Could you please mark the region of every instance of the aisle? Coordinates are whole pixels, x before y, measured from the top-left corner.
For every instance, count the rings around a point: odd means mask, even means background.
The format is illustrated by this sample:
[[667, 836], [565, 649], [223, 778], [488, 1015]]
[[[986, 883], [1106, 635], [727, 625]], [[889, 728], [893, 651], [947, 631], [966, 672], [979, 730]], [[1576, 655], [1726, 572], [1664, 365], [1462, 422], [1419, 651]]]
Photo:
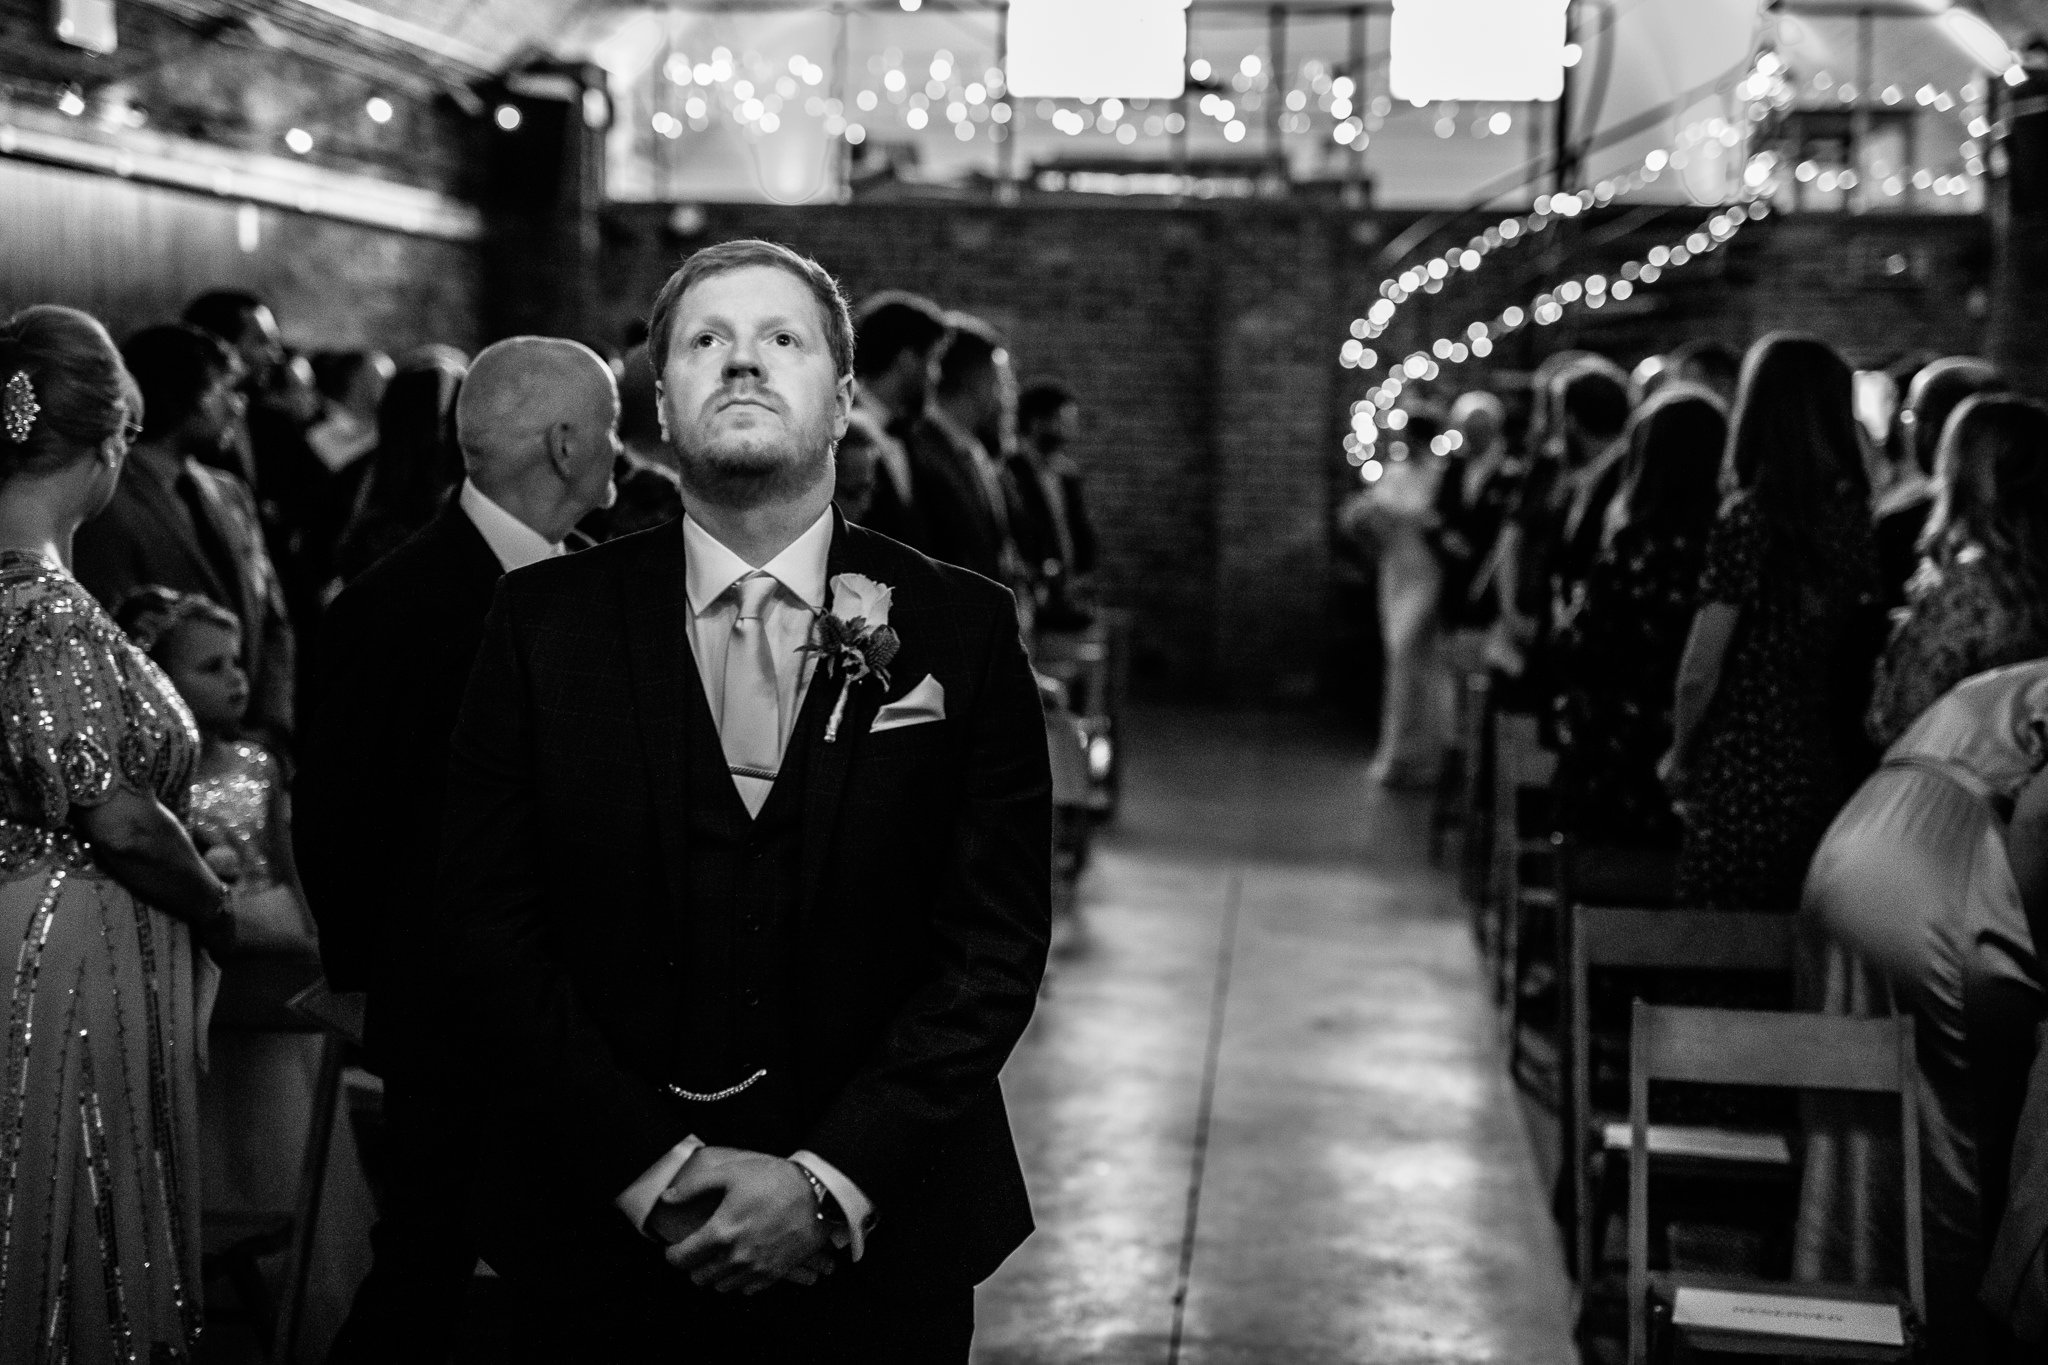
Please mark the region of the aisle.
[[1137, 717], [1125, 811], [1084, 884], [1079, 931], [1064, 949], [1035, 1022], [1004, 1076], [1040, 1230], [979, 1294], [978, 1365], [1314, 1365], [1489, 1361], [1539, 1365], [1570, 1360], [1561, 1259], [1500, 1066], [1464, 920], [1447, 882], [1426, 866], [1419, 802], [1383, 800], [1362, 781], [1367, 757], [1354, 740], [1307, 721], [1172, 710]]

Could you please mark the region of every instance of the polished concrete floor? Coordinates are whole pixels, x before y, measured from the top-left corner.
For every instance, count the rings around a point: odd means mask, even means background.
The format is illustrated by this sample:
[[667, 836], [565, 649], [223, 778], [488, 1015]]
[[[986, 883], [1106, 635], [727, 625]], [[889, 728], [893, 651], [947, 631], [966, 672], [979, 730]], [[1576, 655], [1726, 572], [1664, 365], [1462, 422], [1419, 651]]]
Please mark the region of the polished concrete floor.
[[1377, 1365], [1495, 1361], [1534, 1365], [1570, 1361], [1565, 1275], [1517, 1109], [1509, 1093], [1463, 914], [1448, 880], [1426, 865], [1423, 801], [1378, 793], [1363, 780], [1368, 755], [1356, 735], [1306, 718], [1145, 710], [1128, 727], [1129, 776], [1121, 818], [1099, 845], [1036, 1019], [1004, 1078], [1032, 1190], [1040, 1229], [979, 1293], [978, 1365]]

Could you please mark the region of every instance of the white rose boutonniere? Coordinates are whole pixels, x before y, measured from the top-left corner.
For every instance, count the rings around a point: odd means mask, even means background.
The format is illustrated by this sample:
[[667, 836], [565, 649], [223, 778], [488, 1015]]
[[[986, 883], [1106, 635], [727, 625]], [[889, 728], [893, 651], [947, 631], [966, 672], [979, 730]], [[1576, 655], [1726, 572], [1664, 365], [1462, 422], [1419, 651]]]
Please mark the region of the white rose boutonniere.
[[817, 655], [826, 676], [839, 682], [841, 688], [824, 735], [825, 743], [835, 742], [853, 683], [872, 677], [885, 689], [889, 684], [888, 667], [900, 650], [900, 637], [887, 623], [894, 589], [859, 574], [839, 574], [831, 578], [832, 600], [830, 609], [816, 612], [811, 638], [801, 652]]

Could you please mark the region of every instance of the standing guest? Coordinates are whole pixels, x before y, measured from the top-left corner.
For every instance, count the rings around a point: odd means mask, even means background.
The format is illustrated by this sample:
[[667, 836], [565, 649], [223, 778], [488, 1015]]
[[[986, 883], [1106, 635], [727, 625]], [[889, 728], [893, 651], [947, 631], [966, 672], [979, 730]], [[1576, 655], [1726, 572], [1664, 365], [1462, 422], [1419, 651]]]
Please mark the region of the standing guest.
[[1460, 396], [1452, 406], [1449, 425], [1460, 441], [1438, 484], [1430, 541], [1442, 573], [1439, 613], [1452, 666], [1462, 673], [1478, 669], [1483, 653], [1483, 636], [1499, 616], [1490, 581], [1499, 537], [1514, 496], [1519, 469], [1511, 457], [1507, 438], [1505, 406], [1495, 394], [1475, 390]]
[[1934, 476], [1938, 451], [1947, 419], [1969, 396], [1999, 388], [2001, 381], [1990, 364], [1972, 357], [1955, 356], [1934, 361], [1915, 372], [1893, 425], [1898, 436], [1888, 468], [1889, 483], [1877, 495], [1873, 508], [1875, 545], [1881, 600], [1889, 610], [1903, 605], [1918, 565], [1923, 535], [1935, 502]]
[[239, 431], [242, 400], [235, 386], [236, 360], [217, 339], [193, 328], [173, 325], [148, 328], [130, 338], [123, 353], [142, 400], [141, 436], [123, 468], [120, 486], [104, 512], [81, 528], [76, 543], [78, 577], [110, 611], [141, 587], [160, 586], [200, 594], [233, 610], [242, 626], [242, 665], [252, 687], [247, 728], [277, 754], [288, 754], [293, 727], [297, 645], [280, 582], [267, 550], [250, 488], [215, 464]]
[[1864, 468], [1852, 408], [1850, 371], [1836, 351], [1815, 338], [1780, 333], [1761, 339], [1748, 355], [1731, 423], [1724, 478], [1734, 491], [1722, 508], [1708, 543], [1698, 601], [1674, 692], [1673, 743], [1658, 769], [1686, 822], [1677, 880], [1681, 903], [1705, 908], [1795, 909], [1808, 863], [1828, 823], [1864, 772], [1856, 721], [1867, 703], [1877, 615]]
[[8, 720], [0, 750], [0, 933], [18, 952], [0, 1104], [0, 1152], [9, 1174], [4, 1238], [0, 1238], [0, 1360], [190, 1360], [201, 1332], [196, 1073], [198, 959], [194, 940], [218, 951], [234, 943], [227, 888], [202, 859], [182, 824], [199, 743], [192, 717], [165, 676], [132, 644], [69, 571], [74, 533], [116, 494], [136, 414], [120, 356], [99, 323], [74, 309], [29, 307], [0, 325], [0, 693]]
[[1079, 435], [1079, 404], [1070, 388], [1056, 380], [1040, 380], [1024, 387], [1017, 401], [1018, 443], [1008, 463], [1018, 504], [1013, 526], [1022, 557], [1041, 585], [1037, 625], [1052, 630], [1085, 628], [1093, 618], [1088, 606], [1092, 579], [1099, 560], [1098, 540], [1088, 513], [1082, 471], [1072, 452]]
[[1437, 607], [1442, 575], [1429, 544], [1437, 482], [1449, 473], [1428, 450], [1442, 430], [1441, 413], [1409, 408], [1398, 439], [1389, 444], [1381, 477], [1350, 499], [1339, 513], [1340, 526], [1369, 552], [1376, 571], [1378, 615], [1383, 657], [1382, 708], [1378, 749], [1367, 771], [1368, 780], [1391, 789], [1412, 789], [1430, 785], [1437, 778], [1448, 719], [1438, 650]]
[[875, 420], [885, 437], [878, 449], [878, 478], [867, 527], [920, 550], [928, 546], [929, 534], [908, 448], [911, 431], [931, 402], [939, 357], [949, 335], [943, 313], [928, 299], [899, 291], [885, 291], [864, 301], [854, 314], [856, 406]]
[[621, 449], [614, 465], [613, 482], [617, 494], [610, 506], [592, 510], [576, 528], [577, 541], [597, 543], [673, 522], [682, 515], [681, 487], [673, 469], [673, 457], [661, 440], [655, 383], [644, 340], [629, 351], [616, 367], [621, 415], [619, 426]]
[[1742, 364], [1741, 353], [1720, 340], [1696, 339], [1678, 345], [1667, 357], [1668, 379], [1697, 385], [1716, 395], [1726, 406], [1735, 402]]
[[1708, 537], [1715, 519], [1726, 419], [1718, 397], [1698, 386], [1675, 382], [1663, 386], [1629, 421], [1622, 486], [1610, 509], [1604, 544], [1555, 650], [1562, 701], [1559, 714], [1559, 761], [1553, 786], [1559, 827], [1588, 844], [1675, 851], [1681, 831], [1654, 765], [1671, 744], [1673, 686], [1695, 606]]
[[847, 520], [856, 524], [863, 524], [871, 506], [877, 479], [878, 451], [883, 436], [866, 414], [856, 411], [849, 416], [847, 430], [835, 450], [835, 466], [834, 505]]
[[[651, 314], [651, 345], [690, 509], [682, 524], [509, 574], [495, 601], [452, 746], [438, 917], [450, 942], [446, 981], [481, 1107], [467, 1150], [490, 1197], [476, 1204], [484, 1255], [532, 1315], [525, 1337], [538, 1359], [966, 1362], [973, 1328], [973, 1290], [1029, 1232], [1032, 1220], [997, 1076], [1034, 1010], [1050, 931], [1049, 774], [1043, 716], [1008, 593], [834, 516], [832, 452], [853, 403], [853, 330], [835, 281], [813, 262], [768, 242], [735, 241], [697, 251], [661, 290]], [[804, 652], [821, 611], [864, 628], [845, 648], [887, 666], [888, 679]]]
[[455, 492], [462, 479], [462, 461], [454, 430], [455, 401], [467, 369], [467, 360], [451, 347], [429, 346], [406, 357], [387, 389], [378, 413], [378, 446], [361, 465], [362, 473], [335, 557], [335, 579], [326, 590], [328, 598], [432, 520]]
[[298, 848], [329, 981], [336, 989], [368, 991], [368, 1059], [385, 1079], [386, 1152], [384, 1215], [371, 1235], [375, 1259], [331, 1360], [446, 1360], [477, 1251], [462, 1223], [469, 1158], [460, 1143], [437, 995], [422, 937], [438, 852], [449, 739], [500, 575], [561, 554], [563, 540], [587, 513], [610, 502], [618, 401], [610, 372], [593, 352], [571, 341], [523, 336], [496, 343], [478, 356], [458, 398], [456, 422], [468, 474], [457, 497], [426, 527], [344, 589], [326, 617], [326, 666], [310, 720], [299, 790]]
[[1948, 420], [1937, 460], [1935, 501], [1923, 538], [1924, 559], [1904, 614], [1879, 665], [1867, 725], [1872, 741], [1887, 748], [1936, 700], [1962, 679], [1998, 666], [2048, 655], [2048, 407], [2014, 397], [1977, 396], [1966, 399]]
[[1000, 427], [1015, 408], [1008, 356], [996, 332], [980, 319], [957, 313], [948, 315], [949, 339], [940, 358], [934, 400], [910, 432], [908, 445], [926, 539], [918, 548], [936, 559], [963, 567], [999, 582], [1011, 583], [1017, 556], [1010, 535], [1009, 494], [1001, 451], [990, 452], [977, 432], [986, 427]]
[[241, 290], [212, 290], [195, 298], [187, 307], [181, 321], [220, 340], [234, 356], [237, 387], [244, 399], [243, 418], [212, 462], [241, 479], [262, 498], [266, 481], [279, 476], [278, 458], [290, 459], [289, 453], [261, 449], [256, 428], [265, 425], [264, 438], [277, 434], [277, 429], [254, 419], [271, 387], [275, 371], [287, 355], [281, 333], [271, 309], [256, 296]]
[[336, 475], [372, 451], [376, 443], [376, 416], [385, 390], [397, 370], [394, 361], [383, 351], [360, 349], [317, 353], [312, 359], [315, 380], [324, 401], [321, 416], [307, 433], [308, 444], [329, 473]]
[[[1854, 963], [1832, 953], [1821, 1002], [1835, 1009], [1891, 999], [1916, 1020], [1929, 1361], [1981, 1361], [1976, 1298], [1999, 1217], [2044, 991], [2007, 825], [2048, 764], [2048, 661], [1995, 669], [1963, 681], [1916, 718], [1826, 831], [1805, 886], [1804, 909]], [[1871, 1133], [1820, 1128], [1809, 1141], [1798, 1228], [1798, 1271], [1806, 1279], [1897, 1281], [1897, 1151], [1874, 1153]], [[1868, 1003], [1853, 999], [1855, 968], [1871, 970], [1884, 988]]]

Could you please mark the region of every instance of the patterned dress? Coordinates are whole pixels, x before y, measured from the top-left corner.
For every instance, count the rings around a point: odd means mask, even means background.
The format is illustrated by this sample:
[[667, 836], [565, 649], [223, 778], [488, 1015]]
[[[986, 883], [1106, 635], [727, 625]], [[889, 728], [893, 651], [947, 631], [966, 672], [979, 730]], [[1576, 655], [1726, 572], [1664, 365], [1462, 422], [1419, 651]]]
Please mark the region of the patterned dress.
[[1809, 582], [1772, 563], [1770, 528], [1746, 494], [1725, 508], [1709, 539], [1699, 601], [1733, 606], [1741, 615], [1699, 738], [1689, 821], [1681, 847], [1677, 890], [1682, 903], [1703, 908], [1796, 910], [1809, 860], [1836, 811], [1862, 776], [1852, 741], [1865, 704], [1875, 644], [1867, 628], [1878, 607], [1866, 518], [1845, 513], [1819, 528], [1814, 558], [1827, 577]]
[[199, 745], [191, 715], [168, 681], [68, 574], [35, 556], [0, 551], [0, 702], [6, 709], [0, 759], [0, 928], [12, 966], [4, 1075], [0, 1087], [0, 1360], [13, 1364], [189, 1361], [200, 1333], [195, 1044], [196, 955], [184, 924], [137, 901], [97, 866], [71, 821], [74, 810], [96, 806], [120, 787], [150, 793], [181, 814]]
[[2048, 656], [2048, 610], [2023, 585], [2005, 585], [1986, 563], [1982, 548], [1969, 544], [1942, 565], [1927, 561], [1909, 587], [1909, 604], [1878, 667], [1867, 727], [1873, 742], [1888, 747], [1952, 687], [1964, 679], [1993, 668]]
[[1560, 828], [1591, 844], [1675, 850], [1681, 831], [1654, 765], [1671, 744], [1673, 686], [1696, 605], [1704, 549], [1703, 536], [1659, 528], [1624, 527], [1598, 559], [1557, 640], [1559, 762], [1553, 786]]

